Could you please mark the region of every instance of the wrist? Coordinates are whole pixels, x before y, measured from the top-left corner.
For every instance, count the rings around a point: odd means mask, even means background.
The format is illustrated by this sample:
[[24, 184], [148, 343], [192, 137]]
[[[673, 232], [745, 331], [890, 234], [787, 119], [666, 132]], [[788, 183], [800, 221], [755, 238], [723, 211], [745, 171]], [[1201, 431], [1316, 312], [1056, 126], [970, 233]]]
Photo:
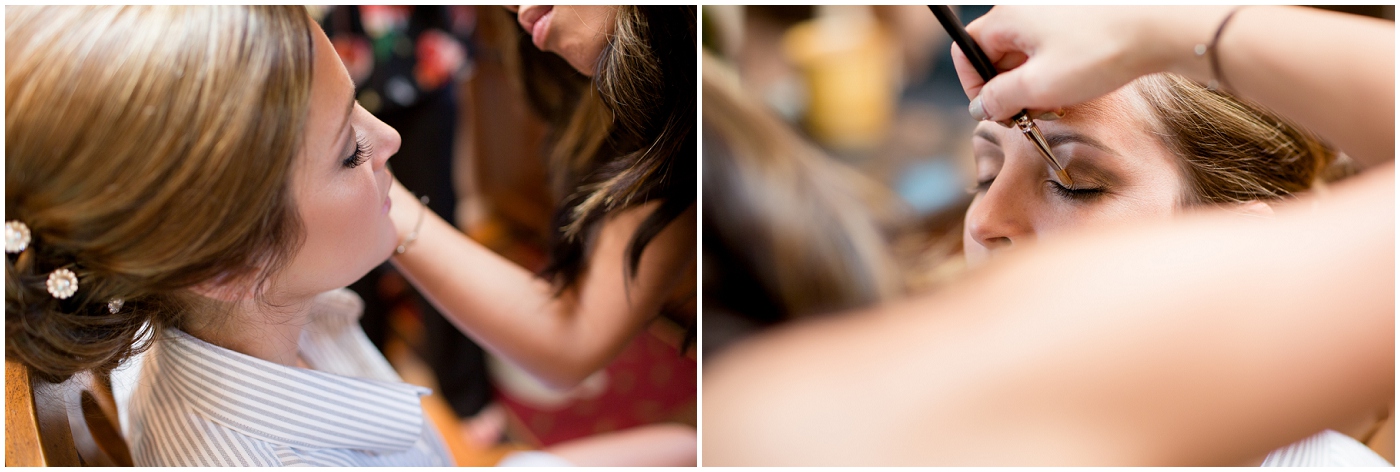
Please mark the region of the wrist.
[[429, 197], [425, 195], [418, 199], [417, 204], [417, 216], [414, 223], [406, 234], [401, 232], [399, 243], [395, 250], [395, 255], [401, 255], [406, 253], [414, 244], [420, 236], [428, 212], [430, 211], [427, 205], [429, 201]]
[[390, 191], [391, 207], [389, 216], [395, 227], [397, 241], [402, 241], [412, 230], [418, 219], [421, 204], [411, 192], [396, 181]]
[[1154, 72], [1169, 72], [1182, 75], [1204, 85], [1218, 79], [1211, 62], [1213, 54], [1218, 59], [1221, 47], [1216, 41], [1217, 32], [1221, 31], [1222, 23], [1238, 6], [1218, 6], [1186, 7], [1163, 7], [1159, 20], [1151, 22], [1152, 35], [1159, 39], [1155, 43], [1158, 66]]

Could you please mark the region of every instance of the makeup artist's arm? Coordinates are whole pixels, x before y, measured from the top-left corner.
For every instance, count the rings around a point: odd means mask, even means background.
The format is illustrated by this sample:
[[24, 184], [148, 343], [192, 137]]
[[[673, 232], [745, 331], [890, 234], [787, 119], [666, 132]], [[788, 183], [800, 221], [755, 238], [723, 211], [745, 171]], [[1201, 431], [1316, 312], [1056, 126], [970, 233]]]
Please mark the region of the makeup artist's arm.
[[[656, 317], [667, 294], [695, 271], [696, 234], [694, 210], [681, 215], [656, 236], [644, 250], [634, 279], [623, 276], [624, 252], [634, 232], [657, 205], [651, 204], [615, 213], [602, 223], [577, 286], [556, 298], [549, 283], [472, 240], [431, 212], [427, 212], [419, 237], [405, 254], [393, 256], [392, 261], [449, 320], [488, 350], [511, 361], [555, 387], [571, 387], [604, 366], [624, 348], [630, 339]], [[390, 192], [394, 203], [391, 212], [402, 239], [415, 225], [421, 206], [397, 180]]]
[[704, 411], [705, 465], [1257, 465], [1268, 451], [1364, 414], [1375, 405], [1388, 403], [1394, 394], [1394, 182], [1391, 164], [1385, 164], [1339, 184], [1330, 196], [1280, 207], [1274, 219], [1248, 218], [1219, 211], [1046, 242], [1032, 250], [1008, 253], [969, 279], [929, 296], [788, 328], [735, 347], [705, 366]]
[[[993, 119], [1004, 119], [1023, 108], [1042, 110], [1075, 104], [1109, 92], [1142, 75], [1164, 71], [1180, 73], [1204, 84], [1214, 77], [1208, 57], [1193, 54], [1196, 44], [1208, 44], [1232, 7], [999, 7], [968, 26], [968, 30], [1001, 69], [1011, 69], [984, 85], [957, 48], [952, 51], [968, 96], [981, 96], [983, 109]], [[1224, 29], [1214, 52], [1230, 91], [1258, 102], [1318, 134], [1366, 165], [1394, 160], [1394, 22], [1300, 7], [1253, 6], [1239, 9]]]

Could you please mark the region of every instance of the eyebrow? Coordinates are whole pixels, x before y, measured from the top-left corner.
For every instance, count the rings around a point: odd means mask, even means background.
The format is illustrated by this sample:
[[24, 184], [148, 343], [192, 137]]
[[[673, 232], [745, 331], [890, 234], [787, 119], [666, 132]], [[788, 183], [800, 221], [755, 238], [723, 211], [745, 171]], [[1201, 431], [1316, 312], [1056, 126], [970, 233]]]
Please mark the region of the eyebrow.
[[[1054, 132], [1042, 134], [1051, 148], [1073, 143], [1077, 143], [1096, 148], [1102, 151], [1116, 156], [1120, 154], [1114, 149], [1100, 141], [1090, 136], [1079, 133], [1067, 132]], [[996, 133], [986, 128], [979, 128], [974, 131], [974, 136], [979, 137], [992, 143], [999, 146], [1001, 145], [999, 138]]]
[[991, 131], [986, 128], [980, 128], [980, 127], [974, 131], [974, 136], [983, 138], [983, 139], [988, 141], [999, 146], [1001, 144], [998, 137]]

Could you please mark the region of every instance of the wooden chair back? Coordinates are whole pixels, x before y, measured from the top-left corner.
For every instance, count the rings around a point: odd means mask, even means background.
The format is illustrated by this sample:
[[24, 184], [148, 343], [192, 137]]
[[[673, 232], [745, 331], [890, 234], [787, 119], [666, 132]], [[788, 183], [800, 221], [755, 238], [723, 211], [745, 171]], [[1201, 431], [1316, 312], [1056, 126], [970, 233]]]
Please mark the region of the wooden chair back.
[[84, 372], [58, 384], [46, 382], [38, 377], [24, 364], [6, 359], [6, 375], [5, 466], [132, 466], [132, 459], [119, 427], [116, 407], [107, 378]]

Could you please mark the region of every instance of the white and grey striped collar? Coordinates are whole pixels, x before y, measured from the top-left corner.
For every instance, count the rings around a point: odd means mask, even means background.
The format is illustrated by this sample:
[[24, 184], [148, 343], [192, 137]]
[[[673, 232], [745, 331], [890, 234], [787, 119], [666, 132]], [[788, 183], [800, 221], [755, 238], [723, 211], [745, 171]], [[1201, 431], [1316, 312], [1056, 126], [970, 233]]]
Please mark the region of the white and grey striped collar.
[[170, 329], [161, 347], [167, 357], [163, 363], [172, 386], [184, 396], [194, 411], [212, 421], [251, 437], [299, 448], [326, 448], [363, 450], [379, 453], [401, 452], [413, 446], [419, 439], [425, 426], [420, 397], [429, 393], [428, 389], [404, 383], [351, 377], [281, 365], [210, 344], [178, 330]]

